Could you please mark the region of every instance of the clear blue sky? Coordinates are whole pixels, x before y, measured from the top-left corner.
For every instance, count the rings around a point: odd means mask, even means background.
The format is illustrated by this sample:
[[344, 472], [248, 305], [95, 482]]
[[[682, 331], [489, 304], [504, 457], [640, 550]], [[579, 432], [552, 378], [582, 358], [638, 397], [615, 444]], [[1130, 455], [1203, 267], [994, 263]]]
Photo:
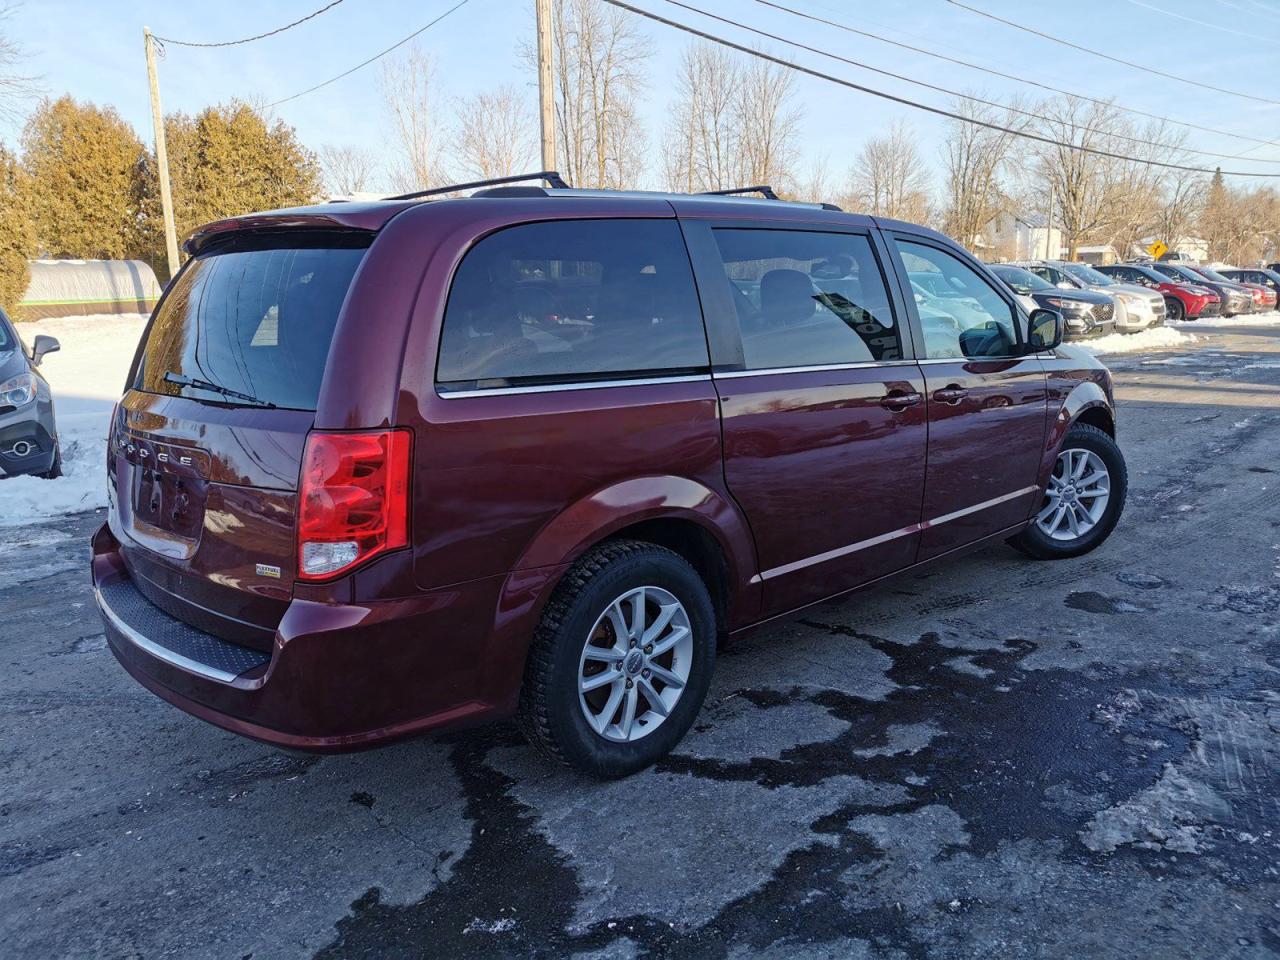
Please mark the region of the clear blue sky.
[[[44, 92], [112, 105], [150, 142], [150, 129], [141, 32], [144, 23], [160, 36], [207, 41], [231, 39], [275, 28], [323, 5], [324, 0], [229, 0], [218, 4], [159, 2], [104, 3], [85, 0], [21, 0], [5, 29], [31, 54], [27, 69], [40, 75]], [[1280, 138], [1280, 106], [1257, 103], [1161, 79], [1032, 37], [937, 0], [783, 0], [792, 6], [883, 35], [1097, 97], [1112, 97], [1140, 109], [1232, 131]], [[1280, 99], [1280, 0], [1114, 0], [1091, 4], [968, 0], [972, 5], [1096, 49], [1207, 83]], [[453, 5], [456, 0], [346, 0], [340, 6], [285, 34], [237, 47], [203, 50], [171, 46], [159, 65], [164, 109], [192, 112], [232, 97], [278, 100], [340, 72], [396, 41]], [[467, 94], [508, 81], [537, 94], [517, 50], [533, 31], [533, 0], [473, 0], [417, 39], [435, 60], [442, 95]], [[943, 123], [936, 118], [805, 76], [798, 80], [805, 164], [825, 155], [833, 177], [842, 177], [857, 146], [901, 117], [919, 131], [926, 161], [936, 164]], [[692, 0], [696, 5], [848, 57], [938, 84], [1003, 100], [1027, 88], [791, 17], [748, 0]], [[387, 137], [375, 65], [277, 109], [308, 146], [351, 143], [374, 147]], [[638, 5], [801, 61], [821, 70], [940, 106], [948, 98], [715, 24], [659, 0], [635, 0]], [[670, 97], [669, 77], [688, 38], [654, 22], [641, 24], [654, 43], [650, 85], [641, 106], [655, 161]], [[1249, 148], [1249, 143], [1193, 133], [1192, 145], [1229, 154]], [[1280, 159], [1280, 147], [1262, 147], [1248, 157]], [[13, 144], [20, 128], [0, 125], [0, 140]], [[1280, 171], [1280, 167], [1244, 161], [1238, 167]]]

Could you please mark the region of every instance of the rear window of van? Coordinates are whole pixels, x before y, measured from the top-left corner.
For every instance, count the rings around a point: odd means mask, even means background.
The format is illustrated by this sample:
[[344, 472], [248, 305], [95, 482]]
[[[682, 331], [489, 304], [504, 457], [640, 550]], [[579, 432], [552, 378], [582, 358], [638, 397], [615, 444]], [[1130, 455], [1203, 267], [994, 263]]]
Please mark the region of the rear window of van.
[[366, 235], [288, 236], [244, 240], [197, 257], [183, 268], [160, 304], [151, 325], [134, 385], [137, 390], [232, 405], [265, 405], [314, 411], [338, 314], [370, 240]]

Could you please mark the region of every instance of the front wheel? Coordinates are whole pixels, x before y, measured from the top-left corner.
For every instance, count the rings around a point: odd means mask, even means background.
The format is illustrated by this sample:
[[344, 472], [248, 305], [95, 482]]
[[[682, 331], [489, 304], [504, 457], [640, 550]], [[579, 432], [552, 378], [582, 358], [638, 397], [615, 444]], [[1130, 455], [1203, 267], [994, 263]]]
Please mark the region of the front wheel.
[[49, 469], [40, 476], [45, 479], [57, 479], [61, 477], [63, 472], [60, 442], [55, 441], [55, 448], [53, 460]]
[[576, 563], [566, 575], [545, 610], [530, 651], [520, 700], [519, 720], [527, 738], [542, 753], [594, 776], [613, 779], [648, 767], [671, 751], [691, 726], [709, 687], [715, 657], [716, 621], [709, 593], [702, 579], [683, 557], [666, 548], [639, 541], [616, 541], [599, 546]]
[[1171, 298], [1166, 301], [1166, 322], [1171, 323], [1180, 323], [1186, 319], [1186, 312], [1184, 304], [1179, 300], [1175, 298]]
[[1036, 559], [1060, 559], [1078, 556], [1093, 550], [1107, 539], [1122, 514], [1127, 490], [1127, 467], [1119, 447], [1109, 435], [1094, 426], [1078, 424], [1067, 433], [1045, 491], [1045, 496], [1030, 525], [1009, 542]]

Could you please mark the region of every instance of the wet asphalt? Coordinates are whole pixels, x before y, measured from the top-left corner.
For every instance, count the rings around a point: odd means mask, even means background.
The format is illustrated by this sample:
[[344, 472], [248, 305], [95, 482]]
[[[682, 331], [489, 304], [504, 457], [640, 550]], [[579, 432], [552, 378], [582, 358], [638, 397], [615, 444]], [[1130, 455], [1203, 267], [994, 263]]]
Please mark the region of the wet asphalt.
[[673, 757], [621, 783], [593, 783], [539, 760], [507, 726], [325, 759], [283, 754], [204, 725], [154, 698], [125, 675], [107, 651], [86, 578], [87, 539], [101, 519], [88, 514], [0, 533], [0, 955], [15, 957], [347, 958], [362, 957], [1277, 957], [1280, 946], [1280, 328], [1206, 330], [1192, 347], [1113, 357], [1132, 493], [1119, 529], [1098, 552], [1070, 562], [1034, 563], [1002, 546], [768, 627], [722, 652], [703, 716]]

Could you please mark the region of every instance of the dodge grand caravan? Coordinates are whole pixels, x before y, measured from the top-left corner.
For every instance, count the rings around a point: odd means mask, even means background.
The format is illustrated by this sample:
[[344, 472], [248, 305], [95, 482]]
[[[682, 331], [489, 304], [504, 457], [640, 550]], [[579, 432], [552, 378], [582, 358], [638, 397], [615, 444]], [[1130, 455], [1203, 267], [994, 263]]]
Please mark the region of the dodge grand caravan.
[[[184, 245], [190, 257], [153, 313], [110, 427], [108, 520], [93, 538], [92, 576], [111, 649], [127, 671], [158, 696], [220, 727], [284, 747], [328, 752], [361, 748], [418, 733], [514, 716], [541, 751], [598, 776], [623, 776], [663, 757], [689, 728], [708, 688], [718, 645], [767, 620], [992, 542], [1007, 540], [1034, 558], [1074, 557], [1098, 546], [1114, 528], [1125, 501], [1126, 467], [1116, 443], [1111, 377], [1096, 360], [1062, 343], [1062, 317], [1047, 310], [1025, 315], [1011, 292], [954, 242], [918, 226], [815, 206], [741, 197], [598, 192], [528, 186], [485, 188], [466, 198], [343, 203], [242, 216], [202, 227]], [[919, 302], [908, 277], [924, 276], [935, 295]]]

